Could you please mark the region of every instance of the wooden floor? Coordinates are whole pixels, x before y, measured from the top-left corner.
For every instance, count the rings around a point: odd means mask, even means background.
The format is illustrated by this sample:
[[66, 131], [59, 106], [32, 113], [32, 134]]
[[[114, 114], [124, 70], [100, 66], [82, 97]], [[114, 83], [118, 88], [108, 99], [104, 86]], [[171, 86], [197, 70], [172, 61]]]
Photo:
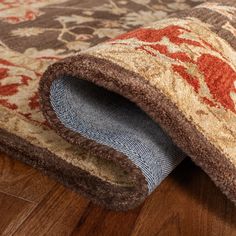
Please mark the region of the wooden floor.
[[125, 213], [109, 211], [94, 205], [88, 200], [57, 183], [53, 180], [43, 175], [39, 172], [3, 154], [0, 154], [0, 235], [22, 235], [26, 236], [49, 235], [61, 236], [68, 235], [90, 235], [113, 236], [117, 235], [148, 236], [184, 235], [197, 236], [209, 235], [236, 236], [236, 209], [231, 202], [227, 200], [204, 173], [189, 160], [185, 160], [159, 187], [146, 201], [143, 205], [136, 209]]

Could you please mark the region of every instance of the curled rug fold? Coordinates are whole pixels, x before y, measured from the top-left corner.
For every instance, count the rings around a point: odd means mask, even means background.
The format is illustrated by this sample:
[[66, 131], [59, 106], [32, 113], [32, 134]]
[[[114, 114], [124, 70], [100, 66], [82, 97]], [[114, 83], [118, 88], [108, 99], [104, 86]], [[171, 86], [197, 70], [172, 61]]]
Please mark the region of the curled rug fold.
[[141, 203], [185, 156], [180, 149], [194, 160], [212, 179], [231, 200], [236, 202], [236, 86], [236, 18], [236, 2], [224, 1], [209, 2], [146, 26], [124, 34], [49, 66], [41, 79], [39, 91], [42, 111], [50, 125], [62, 138], [89, 153], [90, 157], [77, 160], [58, 161], [58, 171], [62, 171], [64, 177], [69, 185], [84, 193], [92, 199], [110, 208], [122, 210], [134, 207]]

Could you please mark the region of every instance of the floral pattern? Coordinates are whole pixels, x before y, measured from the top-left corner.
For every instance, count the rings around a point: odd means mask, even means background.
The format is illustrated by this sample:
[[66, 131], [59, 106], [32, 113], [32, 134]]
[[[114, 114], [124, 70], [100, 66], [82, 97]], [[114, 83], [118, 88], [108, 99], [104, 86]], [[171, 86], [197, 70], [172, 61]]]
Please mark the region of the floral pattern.
[[[236, 44], [234, 38], [236, 34], [235, 16], [236, 11], [235, 7], [213, 3], [205, 0], [92, 0], [88, 1], [64, 0], [0, 0], [0, 112], [0, 128], [25, 140], [36, 147], [46, 150], [73, 165], [86, 168], [83, 163], [88, 156], [90, 163], [93, 158], [75, 145], [70, 144], [54, 132], [46, 122], [39, 107], [38, 86], [40, 77], [47, 67], [56, 61], [86, 49], [86, 53], [102, 58], [108, 59], [124, 68], [139, 74], [153, 86], [164, 92], [167, 96], [178, 108], [181, 113], [216, 147], [236, 166], [236, 149], [235, 145], [236, 133], [236, 59]], [[200, 6], [196, 15], [190, 14], [197, 9], [179, 15], [177, 20], [173, 16], [163, 21], [162, 19], [177, 11], [187, 9], [197, 5], [202, 2], [207, 2]], [[206, 23], [201, 17], [201, 12], [206, 13], [210, 11], [221, 17], [221, 21], [210, 22]], [[17, 149], [21, 144], [14, 141], [9, 146]], [[123, 33], [142, 26], [142, 28], [125, 34]], [[146, 28], [145, 26], [158, 20], [159, 21]], [[90, 47], [104, 41], [96, 47]], [[28, 150], [27, 156], [31, 155]]]
[[[12, 110], [16, 111], [28, 119], [33, 120], [39, 123], [44, 123], [45, 125], [45, 120], [42, 115], [40, 111], [37, 94], [38, 82], [43, 72], [49, 64], [60, 58], [61, 57], [55, 57], [55, 52], [50, 50], [41, 52], [41, 54], [34, 49], [30, 49], [26, 50], [24, 54], [20, 54], [13, 51], [7, 50], [4, 47], [0, 47], [0, 51], [2, 56], [7, 56], [7, 59], [0, 59], [0, 105]], [[32, 59], [34, 61], [32, 64]]]
[[[40, 77], [47, 66], [57, 60], [73, 54], [76, 51], [80, 51], [100, 42], [116, 36], [128, 30], [141, 25], [149, 23], [162, 18], [175, 11], [188, 8], [199, 3], [199, 1], [182, 1], [178, 3], [174, 1], [134, 0], [130, 1], [124, 0], [101, 0], [97, 2], [89, 3], [74, 3], [71, 1], [61, 0], [57, 1], [53, 0], [4, 0], [0, 2], [0, 26], [4, 33], [0, 37], [0, 50], [1, 54], [0, 63], [0, 106], [6, 107], [9, 111], [13, 110], [26, 118], [30, 122], [35, 122], [39, 124], [45, 124], [45, 120], [40, 110], [38, 101], [37, 90]], [[56, 10], [58, 15], [56, 16], [51, 13]], [[13, 38], [13, 40], [5, 40], [5, 38]]]
[[[40, 8], [50, 4], [57, 3], [58, 1], [54, 0], [6, 0], [2, 0], [0, 3], [0, 18], [9, 23], [14, 24], [20, 23], [26, 21], [30, 21], [34, 20], [39, 16], [43, 14], [43, 12], [39, 10]], [[63, 0], [59, 1], [60, 2], [63, 2]]]
[[[182, 10], [198, 4], [203, 1], [189, 0], [187, 1], [183, 0], [179, 1], [171, 0], [167, 1], [161, 0], [136, 0], [131, 1], [123, 0], [102, 0], [85, 3], [84, 2], [78, 3], [71, 0], [61, 0], [57, 1], [53, 0], [12, 0], [10, 4], [4, 0], [0, 5], [0, 27], [4, 29], [4, 38], [12, 37], [6, 42], [11, 49], [22, 52], [22, 48], [28, 48], [35, 47], [39, 50], [53, 48], [56, 44], [56, 49], [63, 48], [66, 50], [81, 50], [94, 45], [107, 39], [112, 38], [124, 32], [163, 18], [177, 10]], [[29, 19], [24, 16], [28, 8], [34, 13], [34, 17]], [[10, 13], [18, 19], [13, 22], [10, 19]], [[45, 41], [47, 43], [36, 43]], [[78, 45], [73, 49], [73, 45]], [[46, 37], [50, 34], [50, 38]], [[14, 44], [17, 40], [18, 44]]]
[[[211, 106], [218, 107], [222, 106], [226, 109], [228, 109], [236, 113], [236, 71], [226, 60], [222, 53], [211, 44], [204, 40], [199, 35], [193, 36], [190, 30], [181, 26], [175, 25], [170, 25], [160, 29], [141, 28], [119, 36], [112, 41], [111, 45], [118, 45], [116, 44], [126, 45], [129, 47], [134, 47], [134, 49], [143, 51], [155, 57], [160, 57], [160, 54], [163, 55], [172, 60], [172, 73], [174, 72], [178, 74], [193, 88], [195, 92], [199, 94], [202, 101]], [[192, 51], [191, 46], [197, 48], [207, 49], [195, 59], [192, 55]], [[204, 79], [202, 80], [197, 76], [195, 72], [189, 70], [190, 63], [192, 67], [195, 67], [198, 72]], [[184, 44], [189, 46], [189, 50], [183, 50], [183, 46]], [[214, 68], [222, 68], [219, 70], [213, 74]], [[185, 35], [189, 35], [187, 39]], [[193, 39], [189, 39], [191, 35]], [[211, 53], [207, 52], [209, 49]]]
[[236, 131], [236, 53], [235, 49], [224, 39], [212, 31], [210, 24], [193, 17], [180, 19], [172, 17], [147, 26], [121, 35], [113, 39], [87, 50], [85, 53], [99, 58], [106, 59], [128, 70], [136, 73], [146, 80], [146, 82], [166, 95], [184, 116], [215, 146], [221, 150], [236, 164], [236, 149], [235, 145]]

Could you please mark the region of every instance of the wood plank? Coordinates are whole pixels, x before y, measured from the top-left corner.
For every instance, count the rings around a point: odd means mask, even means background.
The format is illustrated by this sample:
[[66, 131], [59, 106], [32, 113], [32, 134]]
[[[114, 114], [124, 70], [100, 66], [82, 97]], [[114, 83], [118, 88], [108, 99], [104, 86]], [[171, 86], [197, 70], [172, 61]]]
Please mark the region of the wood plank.
[[27, 217], [35, 207], [35, 204], [15, 197], [2, 193], [0, 193], [0, 217], [1, 215], [0, 222], [0, 235], [4, 235], [8, 236], [12, 234], [21, 224]]
[[191, 161], [187, 160], [181, 164], [173, 174], [146, 200], [135, 226], [133, 230], [132, 236], [143, 235], [188, 235], [195, 236], [204, 235], [208, 236], [213, 235], [219, 235], [236, 236], [236, 208], [216, 187], [206, 174], [192, 163]]
[[216, 187], [206, 174], [199, 168], [194, 165], [190, 160], [186, 160], [171, 174], [145, 202], [144, 205], [134, 210], [123, 213], [119, 212], [114, 212], [95, 206], [91, 204], [79, 222], [72, 234], [74, 236], [94, 235], [98, 236], [119, 235], [123, 236], [128, 235], [136, 236], [143, 235], [156, 235], [160, 236], [173, 235], [204, 235], [209, 236], [214, 235], [231, 236], [236, 235], [236, 208]]
[[40, 202], [44, 197], [52, 188], [56, 183], [55, 181], [49, 178], [38, 171], [29, 166], [24, 164], [19, 161], [13, 159], [2, 153], [0, 153], [0, 192], [6, 193], [32, 202]]
[[131, 234], [133, 227], [141, 209], [141, 207], [125, 212], [118, 212], [107, 210], [103, 208], [90, 204], [83, 216], [80, 220], [72, 234], [74, 236], [104, 235], [108, 235], [117, 236], [115, 235], [127, 236]]
[[20, 235], [18, 236], [27, 235], [38, 235], [36, 236], [45, 235], [53, 235], [58, 236], [69, 235], [73, 230], [80, 219], [89, 202], [88, 200], [58, 184], [53, 189], [29, 216], [21, 226], [15, 233], [14, 235]]
[[[59, 184], [55, 184], [49, 193], [43, 196], [42, 194], [25, 194], [33, 190], [35, 185], [34, 181], [30, 181], [31, 174], [25, 174], [23, 170], [30, 171], [31, 167], [21, 167], [22, 164], [18, 162], [11, 164], [4, 164], [5, 167], [1, 167], [1, 176], [14, 176], [10, 178], [0, 178], [0, 186], [6, 186], [6, 183], [1, 185], [2, 181], [6, 181], [10, 187], [10, 193], [15, 193], [17, 197], [11, 196], [1, 193], [0, 200], [0, 215], [5, 217], [0, 219], [0, 236], [3, 232], [8, 235], [16, 231], [14, 235], [58, 235], [62, 236], [67, 235], [95, 235], [99, 236], [114, 235], [123, 236], [130, 235], [134, 236], [141, 235], [156, 235], [160, 236], [173, 235], [199, 235], [232, 236], [236, 235], [236, 208], [215, 186], [206, 174], [193, 164], [190, 160], [186, 160], [175, 170], [139, 208], [126, 212], [113, 212], [94, 205], [84, 198]], [[25, 200], [30, 195], [29, 199], [38, 199], [40, 204]], [[14, 169], [19, 175], [23, 174], [22, 179], [14, 175]], [[17, 181], [22, 191], [14, 190], [17, 186]], [[41, 203], [39, 198], [31, 196], [42, 196]], [[25, 182], [25, 186], [20, 184], [21, 180]], [[20, 197], [25, 196], [27, 197], [24, 199]]]

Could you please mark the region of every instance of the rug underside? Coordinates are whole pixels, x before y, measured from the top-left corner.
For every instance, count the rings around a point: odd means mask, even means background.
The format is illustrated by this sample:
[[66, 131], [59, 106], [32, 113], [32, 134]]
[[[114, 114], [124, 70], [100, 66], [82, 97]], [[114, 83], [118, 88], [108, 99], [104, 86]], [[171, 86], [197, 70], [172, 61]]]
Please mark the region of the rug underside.
[[86, 81], [74, 78], [61, 78], [54, 81], [51, 87], [50, 98], [53, 108], [58, 118], [63, 125], [74, 132], [78, 133], [83, 136], [96, 142], [110, 147], [126, 155], [137, 166], [141, 169], [147, 181], [149, 192], [152, 192], [157, 185], [164, 179], [183, 158], [184, 154], [173, 144], [171, 140], [154, 121], [150, 118], [140, 109], [134, 104], [120, 96]]

